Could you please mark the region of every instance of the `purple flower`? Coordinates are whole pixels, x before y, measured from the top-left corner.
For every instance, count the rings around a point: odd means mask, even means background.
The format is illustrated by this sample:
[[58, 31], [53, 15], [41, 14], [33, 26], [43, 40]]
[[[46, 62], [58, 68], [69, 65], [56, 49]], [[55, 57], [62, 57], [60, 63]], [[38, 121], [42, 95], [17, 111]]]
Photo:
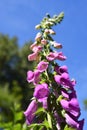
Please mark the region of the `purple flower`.
[[34, 85], [38, 84], [38, 83], [40, 80], [40, 72], [37, 70], [35, 70], [34, 73], [34, 79], [33, 83]]
[[79, 128], [79, 124], [77, 120], [76, 122], [76, 119], [72, 119], [74, 118], [68, 114], [65, 114], [66, 122], [67, 124], [74, 128]]
[[71, 100], [73, 98], [77, 98], [76, 93], [76, 91], [74, 90], [70, 93], [69, 94], [69, 99]]
[[35, 96], [38, 100], [38, 101], [42, 103], [44, 108], [47, 109], [47, 100], [49, 93], [49, 89], [47, 84], [45, 83], [41, 84], [38, 84], [35, 88], [33, 96], [34, 94], [34, 98]]
[[62, 54], [64, 53], [60, 52], [59, 51], [57, 58], [57, 59], [62, 61], [67, 59], [67, 57]]
[[42, 47], [37, 45], [33, 47], [32, 50], [32, 51], [36, 53], [41, 51], [42, 49]]
[[37, 101], [41, 102], [43, 104], [43, 108], [47, 109], [48, 107], [47, 98], [49, 97], [44, 97], [46, 98], [42, 98]]
[[69, 93], [63, 88], [62, 87], [61, 92], [62, 96], [68, 99], [69, 99]]
[[40, 80], [40, 73], [37, 69], [35, 72], [29, 71], [27, 73], [27, 80], [29, 83], [33, 82], [35, 86]]
[[80, 121], [77, 121], [77, 119], [73, 117], [73, 116], [69, 114], [65, 114], [66, 123], [72, 127], [72, 128], [76, 128], [76, 130], [83, 130], [84, 119]]
[[34, 97], [35, 97], [39, 100], [40, 99], [44, 99], [42, 98], [48, 97], [49, 93], [49, 89], [47, 84], [45, 83], [41, 84], [36, 85], [34, 92]]
[[46, 57], [47, 60], [50, 61], [55, 60], [57, 58], [58, 54], [57, 52], [50, 52]]
[[37, 69], [41, 72], [45, 71], [48, 67], [48, 62], [42, 61], [38, 64]]
[[26, 118], [26, 123], [29, 125], [32, 123], [35, 116], [35, 114], [34, 114], [36, 111], [38, 106], [36, 101], [35, 100], [31, 101], [31, 102], [28, 107], [26, 111], [25, 110], [24, 114]]
[[54, 78], [57, 83], [61, 85], [65, 85], [63, 86], [71, 88], [73, 87], [73, 83], [70, 81], [69, 76], [68, 74], [64, 72], [63, 74], [59, 75], [55, 75]]
[[61, 67], [59, 66], [55, 66], [55, 68], [54, 68], [57, 73], [61, 74], [65, 72], [68, 73], [68, 69], [66, 65], [62, 66]]
[[35, 52], [29, 55], [28, 56], [28, 60], [31, 61], [39, 59], [37, 58], [39, 57], [37, 52]]
[[66, 56], [64, 56], [62, 52], [50, 52], [46, 57], [47, 60], [50, 61], [58, 59], [59, 60], [66, 60]]
[[70, 101], [68, 101], [64, 99], [63, 98], [60, 102], [64, 110], [65, 110], [73, 115], [73, 116], [78, 117], [80, 114], [80, 110], [78, 102], [76, 98], [71, 99]]
[[34, 78], [34, 72], [33, 72], [29, 70], [27, 73], [27, 81], [30, 82], [28, 83], [33, 82]]

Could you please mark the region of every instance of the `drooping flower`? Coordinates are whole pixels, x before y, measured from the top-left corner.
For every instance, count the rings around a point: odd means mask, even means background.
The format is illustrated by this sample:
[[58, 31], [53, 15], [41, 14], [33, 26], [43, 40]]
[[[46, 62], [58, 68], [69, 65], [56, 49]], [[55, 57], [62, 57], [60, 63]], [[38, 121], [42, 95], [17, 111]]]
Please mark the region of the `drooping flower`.
[[62, 54], [64, 53], [60, 52], [59, 51], [57, 58], [57, 59], [62, 61], [67, 59], [67, 57]]
[[62, 105], [63, 109], [72, 114], [73, 116], [78, 117], [80, 114], [80, 110], [78, 102], [76, 98], [71, 99], [70, 101], [63, 99], [60, 101], [61, 105]]
[[42, 46], [38, 45], [35, 43], [30, 46], [31, 50], [35, 53], [40, 52], [42, 50]]
[[34, 79], [33, 84], [36, 85], [37, 85], [40, 80], [40, 72], [37, 70], [35, 70], [34, 73]]
[[37, 98], [39, 100], [40, 99], [44, 99], [42, 98], [48, 97], [49, 93], [49, 89], [47, 84], [45, 83], [41, 84], [36, 85], [33, 96]]
[[61, 61], [66, 60], [66, 56], [64, 56], [62, 52], [50, 52], [46, 57], [48, 61], [59, 60], [63, 60]]
[[24, 114], [26, 118], [26, 122], [29, 126], [31, 124], [34, 119], [36, 110], [37, 110], [38, 106], [37, 102], [35, 101], [37, 100], [33, 100], [33, 102], [32, 100], [28, 107], [26, 111], [25, 110]]
[[68, 69], [66, 65], [62, 65], [64, 66], [55, 66], [55, 68], [54, 68], [57, 73], [60, 74], [64, 73], [64, 72], [68, 73]]
[[35, 52], [29, 55], [28, 56], [28, 60], [31, 61], [37, 60], [38, 58], [39, 57], [37, 52]]
[[40, 61], [38, 65], [37, 64], [37, 69], [41, 72], [45, 71], [48, 67], [48, 65], [49, 63], [44, 61]]
[[34, 81], [35, 76], [34, 78], [34, 72], [30, 70], [27, 72], [27, 80], [29, 83]]
[[70, 114], [65, 114], [65, 117], [67, 124], [71, 126], [71, 127], [76, 129], [77, 130], [83, 130], [84, 119], [80, 121], [77, 121], [77, 118], [76, 118]]
[[35, 72], [31, 71], [28, 71], [27, 74], [27, 80], [30, 84], [32, 81], [35, 86], [40, 80], [40, 72], [37, 70], [33, 71]]
[[30, 45], [30, 49], [32, 50], [36, 45], [37, 47], [37, 42], [35, 41], [34, 43]]
[[56, 48], [60, 49], [61, 47], [62, 49], [62, 45], [61, 44], [56, 42], [57, 41], [52, 41], [51, 44], [52, 45]]
[[69, 93], [63, 88], [61, 88], [61, 93], [63, 97], [69, 99]]
[[74, 86], [69, 77], [68, 73], [66, 73], [64, 72], [63, 74], [59, 75], [55, 75], [54, 78], [57, 83], [61, 85], [63, 85], [70, 88], [74, 88], [72, 87]]
[[41, 84], [36, 85], [33, 96], [37, 98], [40, 103], [42, 103], [44, 108], [47, 109], [48, 105], [47, 107], [47, 100], [49, 93], [49, 89], [47, 84], [45, 83]]
[[58, 53], [56, 52], [50, 52], [46, 57], [46, 58], [48, 61], [52, 61], [56, 59], [58, 55]]

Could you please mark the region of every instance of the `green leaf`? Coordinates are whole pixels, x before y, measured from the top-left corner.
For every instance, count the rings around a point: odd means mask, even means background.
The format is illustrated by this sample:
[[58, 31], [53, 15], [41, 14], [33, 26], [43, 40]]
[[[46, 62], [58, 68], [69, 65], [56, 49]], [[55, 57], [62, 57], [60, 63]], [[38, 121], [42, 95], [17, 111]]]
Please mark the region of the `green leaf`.
[[21, 130], [21, 124], [17, 123], [19, 124], [15, 124], [12, 129], [15, 130]]
[[50, 128], [52, 128], [52, 123], [51, 116], [48, 112], [47, 115], [47, 117]]
[[30, 129], [35, 127], [39, 124], [34, 123], [34, 124], [29, 125], [28, 128]]
[[28, 127], [26, 123], [25, 122], [22, 126], [22, 130], [28, 130]]
[[12, 127], [12, 122], [7, 122], [9, 123], [0, 123], [0, 127], [3, 128], [8, 128]]
[[15, 120], [14, 118], [15, 122], [22, 120], [23, 116], [23, 112], [17, 112], [15, 115]]

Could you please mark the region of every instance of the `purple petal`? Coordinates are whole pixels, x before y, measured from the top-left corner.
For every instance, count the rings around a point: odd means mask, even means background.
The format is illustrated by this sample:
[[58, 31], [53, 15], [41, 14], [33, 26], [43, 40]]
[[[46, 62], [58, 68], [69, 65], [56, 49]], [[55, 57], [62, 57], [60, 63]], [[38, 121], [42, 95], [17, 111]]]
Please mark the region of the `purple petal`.
[[37, 101], [41, 102], [43, 104], [43, 108], [47, 109], [48, 108], [47, 101], [47, 97], [43, 98], [42, 98]]
[[35, 87], [34, 94], [34, 98], [35, 96], [38, 100], [39, 99], [43, 98], [48, 97], [49, 93], [49, 89], [47, 84], [45, 83], [41, 84], [39, 84]]
[[49, 61], [55, 60], [58, 55], [58, 53], [56, 52], [51, 52], [47, 55], [49, 56], [46, 56], [46, 59]]
[[59, 51], [57, 58], [57, 59], [62, 61], [67, 59], [67, 57], [62, 54], [64, 53], [60, 52]]
[[31, 124], [35, 116], [35, 114], [34, 114], [36, 111], [38, 106], [36, 101], [34, 99], [29, 105], [27, 109], [24, 113], [24, 114], [26, 118], [26, 122], [28, 125]]
[[59, 67], [59, 70], [60, 74], [64, 73], [64, 72], [68, 73], [68, 69], [66, 65]]
[[27, 80], [29, 83], [33, 81], [34, 79], [34, 72], [30, 71], [28, 71], [27, 74]]
[[36, 85], [37, 85], [40, 80], [40, 72], [37, 70], [36, 69], [34, 73], [34, 77], [33, 84]]
[[48, 62], [47, 62], [42, 61], [38, 64], [37, 69], [41, 72], [45, 71], [48, 67]]
[[67, 124], [74, 128], [78, 129], [79, 128], [79, 124], [77, 120], [73, 118], [74, 117], [68, 114], [65, 114], [66, 122]]

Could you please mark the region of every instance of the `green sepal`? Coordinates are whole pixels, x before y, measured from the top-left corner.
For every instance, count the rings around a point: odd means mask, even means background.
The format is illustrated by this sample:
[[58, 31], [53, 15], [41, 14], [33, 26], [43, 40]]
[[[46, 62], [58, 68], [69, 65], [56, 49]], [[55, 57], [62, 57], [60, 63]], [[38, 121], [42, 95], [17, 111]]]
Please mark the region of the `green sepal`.
[[65, 130], [77, 130], [74, 128], [72, 128], [67, 125], [66, 125], [64, 129]]

